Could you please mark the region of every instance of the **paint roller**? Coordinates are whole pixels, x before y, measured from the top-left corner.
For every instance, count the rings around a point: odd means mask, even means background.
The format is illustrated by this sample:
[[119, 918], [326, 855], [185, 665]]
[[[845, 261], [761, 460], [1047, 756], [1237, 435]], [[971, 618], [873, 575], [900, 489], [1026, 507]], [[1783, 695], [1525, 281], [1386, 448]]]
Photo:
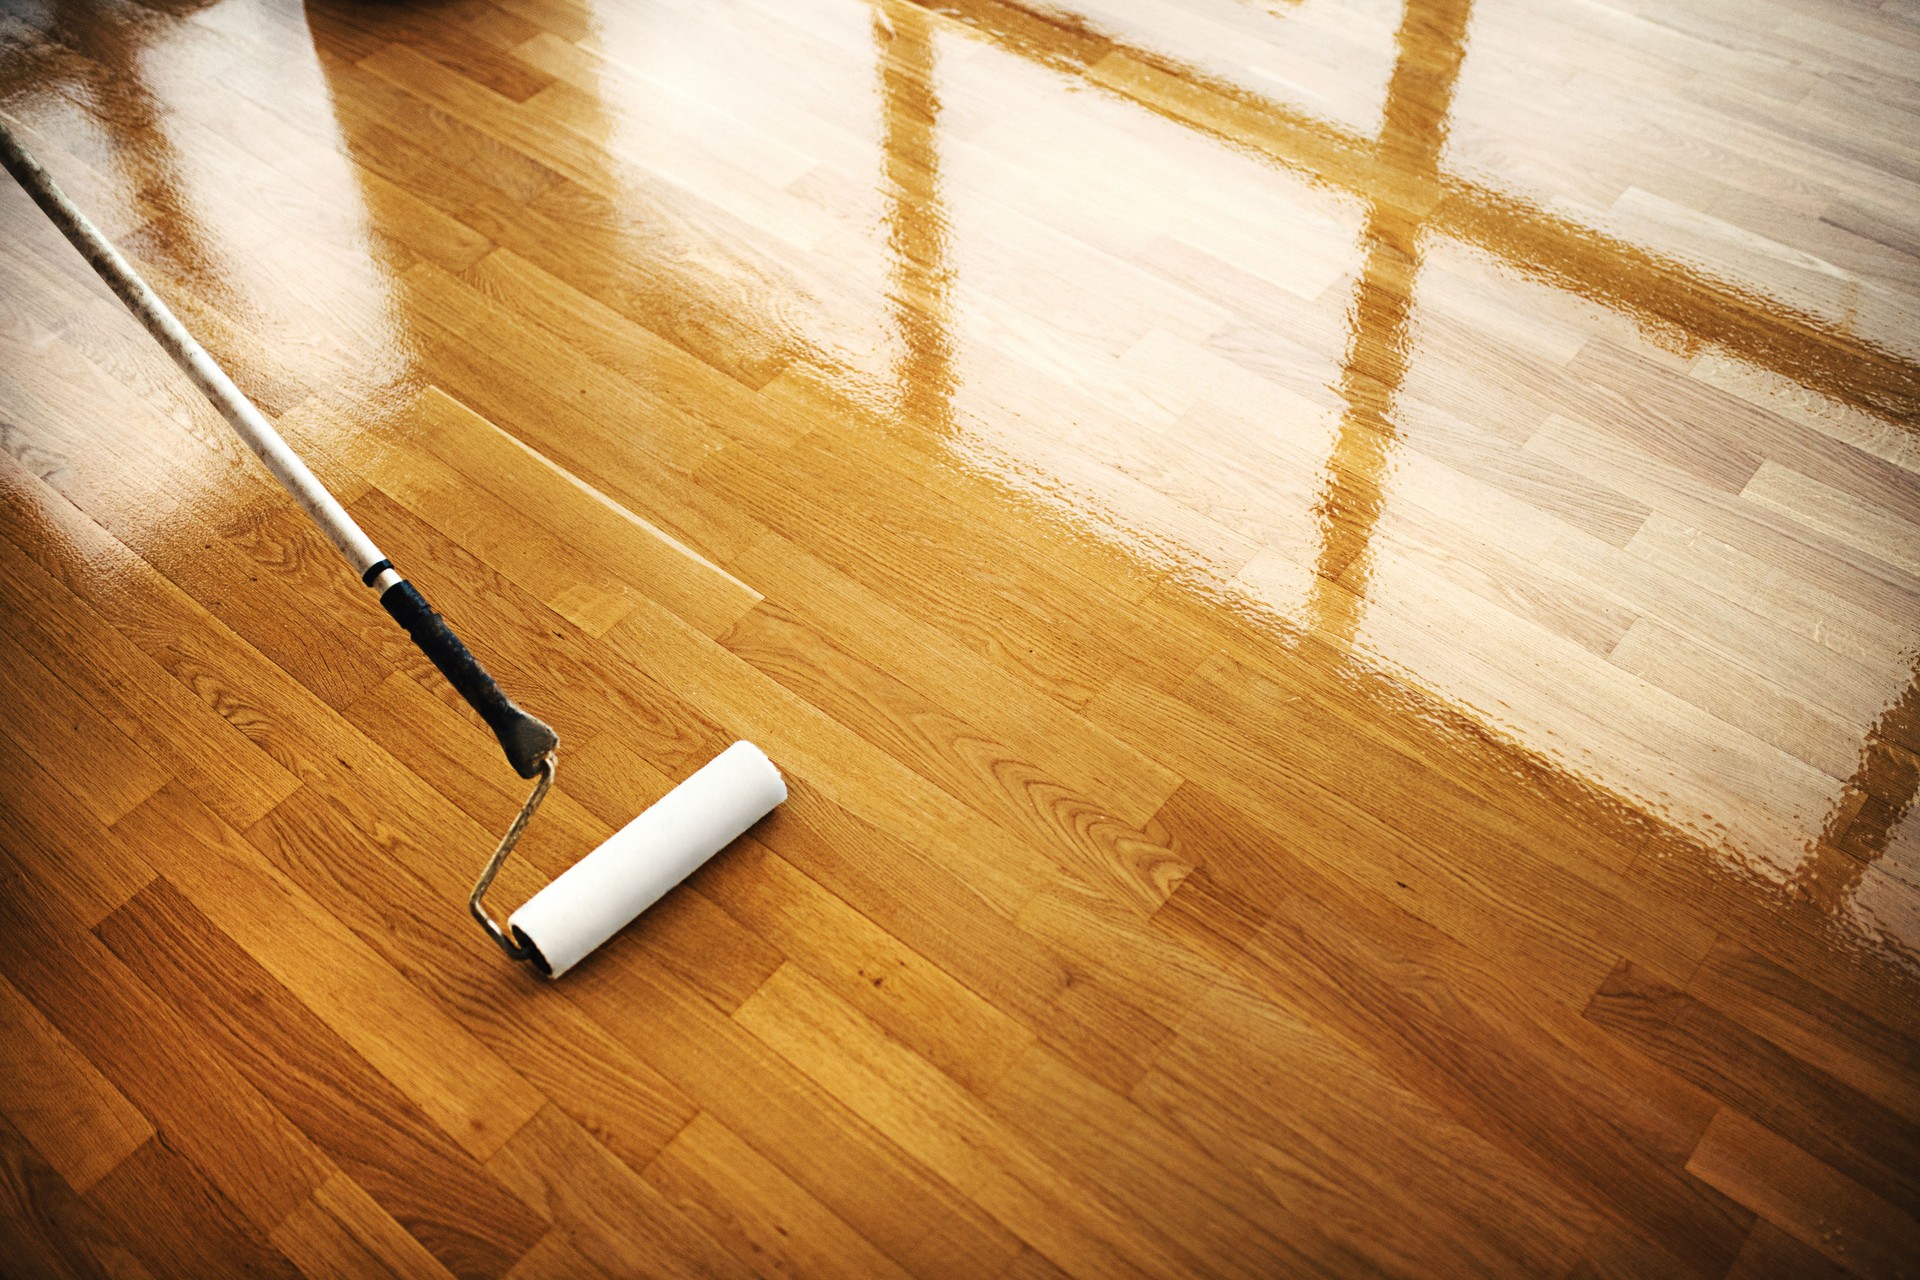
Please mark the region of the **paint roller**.
[[0, 162], [196, 385], [290, 496], [305, 510], [387, 611], [492, 730], [513, 769], [535, 786], [478, 877], [469, 899], [470, 913], [506, 954], [553, 978], [566, 972], [785, 799], [787, 789], [776, 766], [747, 741], [733, 744], [514, 911], [503, 931], [484, 907], [484, 895], [551, 787], [556, 773], [558, 738], [553, 729], [515, 704], [418, 590], [399, 573], [251, 402], [110, 243], [71, 201], [0, 119]]

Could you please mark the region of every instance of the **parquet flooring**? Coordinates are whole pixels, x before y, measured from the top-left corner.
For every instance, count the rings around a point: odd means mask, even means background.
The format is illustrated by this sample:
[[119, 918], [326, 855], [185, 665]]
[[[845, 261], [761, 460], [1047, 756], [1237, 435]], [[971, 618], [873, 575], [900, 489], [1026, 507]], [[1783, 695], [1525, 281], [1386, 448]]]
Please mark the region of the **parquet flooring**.
[[508, 966], [465, 915], [464, 895], [521, 793], [478, 723], [21, 192], [0, 189], [0, 1264], [7, 1276], [1060, 1277], [1913, 1275], [1920, 1258], [1920, 14], [1897, 0], [1402, 0], [440, 0], [0, 0], [0, 110], [520, 700], [562, 734], [560, 784], [495, 893], [516, 903], [733, 739], [753, 739], [786, 771], [791, 800], [560, 983]]

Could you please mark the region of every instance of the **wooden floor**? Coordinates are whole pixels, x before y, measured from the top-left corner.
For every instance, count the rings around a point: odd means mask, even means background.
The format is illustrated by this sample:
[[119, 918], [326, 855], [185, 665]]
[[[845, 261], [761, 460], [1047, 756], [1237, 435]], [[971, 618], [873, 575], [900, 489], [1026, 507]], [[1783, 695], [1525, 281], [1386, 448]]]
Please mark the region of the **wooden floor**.
[[507, 965], [465, 915], [464, 895], [521, 794], [490, 740], [142, 332], [10, 182], [0, 192], [0, 1264], [6, 1276], [1631, 1276], [1913, 1276], [1920, 1261], [1920, 14], [1905, 0], [1081, 0], [456, 0], [452, 2], [3, 0], [0, 110], [563, 746], [559, 787], [495, 893], [510, 907], [734, 738], [757, 741], [789, 776], [791, 801], [559, 984]]

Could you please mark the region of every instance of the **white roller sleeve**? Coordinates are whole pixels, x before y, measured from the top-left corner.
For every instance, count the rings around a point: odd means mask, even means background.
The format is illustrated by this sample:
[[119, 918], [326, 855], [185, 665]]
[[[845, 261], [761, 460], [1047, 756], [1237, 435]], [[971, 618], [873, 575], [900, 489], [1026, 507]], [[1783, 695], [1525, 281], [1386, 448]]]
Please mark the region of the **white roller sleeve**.
[[655, 902], [787, 797], [785, 782], [768, 757], [750, 742], [735, 742], [520, 907], [508, 920], [509, 930], [531, 942], [546, 961], [550, 977], [560, 976]]

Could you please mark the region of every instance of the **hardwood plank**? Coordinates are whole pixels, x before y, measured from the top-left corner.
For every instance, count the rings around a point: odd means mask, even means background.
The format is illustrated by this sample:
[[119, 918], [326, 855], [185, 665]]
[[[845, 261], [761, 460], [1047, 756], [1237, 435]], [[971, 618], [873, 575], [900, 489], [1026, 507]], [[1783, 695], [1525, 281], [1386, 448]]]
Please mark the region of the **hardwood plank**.
[[1848, 663], [1866, 666], [1882, 662], [1898, 629], [1807, 579], [1787, 579], [1766, 563], [1663, 513], [1654, 513], [1629, 542], [1626, 557], [1608, 557], [1600, 565], [1587, 558], [1607, 590], [1699, 640], [1730, 649], [1760, 669], [1792, 672], [1791, 685], [1842, 716], [1853, 714], [1871, 678]]
[[1726, 878], [1680, 852], [1690, 846], [1656, 835], [1629, 873], [1641, 891], [1689, 913], [1724, 921], [1730, 936], [1741, 937], [1808, 981], [1810, 989], [1846, 1002], [1908, 1038], [1920, 1035], [1920, 1019], [1915, 1018], [1908, 976], [1874, 955], [1855, 952], [1847, 945], [1848, 927], [1809, 901], [1782, 897], [1777, 882], [1751, 877]]
[[1777, 1134], [1732, 1109], [1723, 1109], [1709, 1126], [1687, 1166], [1689, 1171], [1754, 1210], [1757, 1214], [1853, 1274], [1870, 1277], [1903, 1275], [1920, 1249], [1920, 1226], [1909, 1213], [1904, 1213]]
[[435, 1129], [425, 1110], [389, 1083], [168, 880], [160, 880], [100, 925], [98, 934], [152, 988], [195, 1024], [275, 1107], [302, 1129], [337, 1166], [456, 1276], [491, 1275], [504, 1270], [543, 1233], [543, 1223], [524, 1211], [477, 1165], [480, 1158]]
[[[1125, 1208], [1034, 1153], [1022, 1133], [994, 1118], [988, 1108], [884, 1037], [814, 981], [785, 968], [736, 1015], [736, 1020], [896, 1141], [928, 1167], [1026, 1241], [1074, 1269], [1098, 1273], [1131, 1272], [1140, 1265], [1101, 1241], [1124, 1220]], [[1149, 1227], [1139, 1231], [1130, 1248], [1147, 1252], [1151, 1267], [1193, 1265], [1193, 1258]]]
[[[672, 617], [644, 602], [604, 638], [614, 651], [658, 669], [695, 710], [782, 755], [789, 773], [807, 780], [856, 816], [916, 844], [933, 856], [946, 854], [956, 836], [967, 841], [970, 879], [984, 883], [985, 897], [1010, 910], [1029, 894], [1042, 868], [1027, 848], [919, 777], [904, 764]], [[854, 779], [874, 777], [874, 770], [889, 780], [879, 791]]]
[[[1374, 531], [1381, 552], [1410, 560], [1495, 607], [1571, 641], [1600, 656], [1610, 656], [1636, 619], [1634, 614], [1600, 592], [1578, 571], [1566, 572], [1542, 563], [1555, 535], [1572, 538], [1567, 525], [1553, 519], [1522, 521], [1491, 520], [1497, 496], [1476, 488], [1449, 469], [1408, 466], [1402, 474], [1405, 497], [1390, 520]], [[1480, 530], [1472, 530], [1449, 514], [1457, 505], [1462, 488], [1470, 491]], [[1363, 566], [1355, 564], [1341, 578], [1347, 585], [1364, 590]], [[1490, 536], [1483, 532], [1490, 524], [1497, 530]], [[1515, 514], [1509, 505], [1501, 514]]]
[[1915, 1042], [1812, 984], [1796, 971], [1729, 939], [1720, 939], [1687, 985], [1690, 993], [1805, 1062], [1869, 1096], [1910, 1122], [1920, 1117], [1920, 1085], [1909, 1068], [1916, 1055]]
[[[583, 465], [594, 445], [641, 445], [637, 453], [668, 468], [686, 470], [723, 445], [725, 437], [701, 419], [680, 412], [611, 369], [588, 358], [536, 326], [522, 322], [473, 287], [423, 264], [410, 270], [407, 280], [424, 321], [430, 321], [441, 334], [480, 349], [485, 332], [498, 330], [513, 335], [515, 347], [526, 349], [525, 378], [503, 386], [493, 379], [466, 379], [489, 392], [485, 399], [462, 401], [517, 435], [591, 483], [596, 469]], [[620, 435], [615, 427], [636, 404], [646, 409], [650, 430], [639, 443]], [[649, 495], [654, 505], [684, 501], [680, 495], [664, 492]], [[564, 422], [576, 430], [564, 437], [554, 429]], [[495, 400], [506, 412], [496, 415], [489, 407]], [[455, 359], [438, 362], [457, 368]], [[553, 384], [571, 388], [570, 395]]]
[[[1657, 813], [1704, 844], [1728, 843], [1751, 857], [1783, 866], [1827, 805], [1828, 777], [1687, 701], [1602, 662], [1538, 626], [1484, 624], [1481, 611], [1454, 598], [1441, 579], [1417, 565], [1398, 560], [1373, 578], [1363, 641], [1381, 651], [1391, 651], [1458, 702], [1473, 707], [1499, 698], [1514, 709], [1519, 741], [1550, 759], [1556, 770], [1578, 775], [1574, 760], [1583, 750], [1605, 759], [1605, 783], [1636, 810]], [[1471, 634], [1472, 645], [1458, 646], [1448, 637]]]
[[694, 882], [702, 893], [773, 945], [787, 958], [929, 1061], [977, 1093], [989, 1087], [1034, 1039], [1034, 1033], [948, 972], [904, 946], [896, 936], [756, 841], [743, 839], [727, 857], [710, 862]]
[[[794, 788], [780, 814], [760, 828], [758, 839], [876, 921], [921, 935], [928, 958], [994, 1003], [1087, 1072], [1124, 1080], [1138, 1073], [1140, 1057], [1165, 1037], [1165, 1029], [1136, 1006], [1132, 993], [1055, 953], [1035, 936], [991, 909], [974, 890], [932, 864], [897, 862], [903, 848], [819, 797]], [[895, 868], [887, 874], [875, 873], [881, 864]], [[901, 892], [900, 874], [913, 892]]]
[[[6, 976], [166, 1138], [168, 1153], [149, 1157], [165, 1166], [178, 1158], [199, 1166], [223, 1199], [243, 1212], [263, 1235], [329, 1175], [325, 1157], [184, 1020], [164, 1004], [115, 955], [8, 857], [4, 864], [6, 902], [19, 919], [20, 946]], [[137, 1203], [139, 1181], [131, 1180], [126, 1194]]]
[[1770, 461], [1764, 462], [1741, 492], [1743, 499], [1794, 518], [1862, 552], [1911, 573], [1920, 571], [1920, 558], [1911, 549], [1920, 542], [1920, 526], [1911, 507], [1904, 517], [1868, 500], [1858, 490], [1841, 489]]
[[152, 1273], [133, 1256], [105, 1220], [55, 1171], [11, 1125], [0, 1119], [0, 1193], [5, 1209], [0, 1214], [0, 1243], [4, 1243], [9, 1264], [25, 1277], [67, 1280], [72, 1277], [117, 1277], [123, 1280], [152, 1277]]
[[328, 1277], [391, 1277], [395, 1280], [443, 1280], [452, 1273], [383, 1209], [348, 1174], [340, 1173], [329, 1180], [270, 1232], [270, 1240], [310, 1280], [324, 1280]]
[[912, 669], [897, 675], [928, 699], [952, 701], [955, 712], [1032, 751], [1063, 757], [1064, 780], [1111, 806], [1125, 820], [1140, 822], [1150, 817], [1178, 781], [1166, 768], [1088, 724], [1083, 717], [1029, 697], [1026, 685], [957, 644], [941, 630], [916, 623], [888, 599], [825, 565], [802, 547], [770, 533], [735, 559], [734, 567], [771, 593], [780, 606], [862, 663], [884, 668], [892, 655], [910, 646], [919, 658]]
[[1850, 775], [1858, 750], [1857, 731], [1766, 678], [1756, 676], [1657, 622], [1642, 618], [1627, 629], [1607, 660], [1715, 715], [1720, 719], [1800, 759], [1837, 779]]
[[[13, 402], [28, 407], [37, 435], [13, 432], [7, 438], [20, 450], [32, 448], [62, 461], [55, 474], [62, 489], [158, 565], [199, 602], [340, 706], [376, 677], [378, 647], [347, 631], [322, 625], [327, 600], [345, 617], [365, 607], [331, 564], [332, 550], [312, 525], [288, 511], [266, 477], [242, 459], [230, 441], [217, 453], [180, 430], [158, 429], [163, 419], [95, 366], [57, 342], [47, 342], [48, 358], [21, 370], [36, 383]], [[194, 518], [204, 538], [171, 541], [156, 536], [158, 518], [192, 497], [206, 482], [210, 470], [233, 496]], [[89, 431], [85, 420], [43, 408], [48, 383], [68, 388], [70, 397], [90, 394], [91, 415], [125, 424], [106, 440]], [[124, 477], [136, 471], [167, 478], [164, 496], [144, 495]], [[305, 627], [281, 628], [289, 613], [305, 618]], [[119, 456], [123, 465], [108, 466], [105, 459]]]
[[415, 513], [507, 573], [590, 634], [599, 635], [624, 615], [623, 597], [643, 590], [711, 634], [721, 633], [759, 600], [759, 593], [432, 387], [415, 402], [414, 424], [404, 444], [386, 444], [365, 471], [370, 480]]
[[1889, 466], [1860, 451], [1832, 445], [1824, 435], [1793, 430], [1776, 414], [1746, 402], [1729, 403], [1730, 392], [1710, 396], [1702, 390], [1715, 384], [1690, 369], [1684, 375], [1650, 368], [1614, 343], [1598, 342], [1584, 346], [1576, 363], [1590, 382], [1602, 384], [1633, 366], [1639, 394], [1665, 407], [1642, 412], [1662, 412], [1672, 425], [1660, 433], [1679, 449], [1691, 448], [1704, 457], [1717, 456], [1724, 461], [1705, 466], [1721, 478], [1721, 488], [1747, 473], [1742, 485], [1767, 463], [1798, 469], [1807, 475], [1842, 480], [1850, 491], [1910, 513], [1914, 511], [1911, 487], [1896, 467]]
[[[1303, 895], [1282, 905], [1242, 959], [1241, 970], [1264, 994], [1299, 1004], [1430, 1102], [1476, 1128], [1510, 1156], [1528, 1162], [1628, 1229], [1646, 1232], [1690, 1267], [1705, 1272], [1728, 1264], [1748, 1226], [1734, 1206], [1681, 1177], [1679, 1166], [1706, 1121], [1706, 1099], [1644, 1071], [1628, 1086], [1629, 1069], [1590, 1039], [1570, 1020], [1521, 1009], [1451, 939], [1392, 914], [1374, 914], [1364, 932], [1354, 921], [1356, 903], [1335, 911]], [[1567, 1037], [1584, 1043], [1584, 1051], [1549, 1074], [1527, 1066]], [[1623, 1088], [1633, 1093], [1618, 1105], [1592, 1109], [1573, 1099]], [[1377, 970], [1361, 958], [1385, 948], [1399, 960]], [[1415, 1018], [1405, 1004], [1416, 991], [1435, 1011]], [[1364, 993], [1353, 988], [1364, 972], [1378, 987]], [[1607, 1172], [1610, 1166], [1635, 1171], [1619, 1178]], [[1511, 1102], [1494, 1102], [1494, 1083]]]
[[1186, 947], [1175, 944], [1125, 904], [1090, 883], [1063, 876], [1028, 902], [1015, 922], [1034, 935], [1072, 967], [1075, 977], [1074, 989], [1099, 989], [1120, 995], [1124, 1002], [1146, 1016], [1142, 1025], [1157, 1027], [1156, 1042], [1180, 1022], [1191, 1008], [1224, 974], [1220, 968]]
[[152, 868], [116, 832], [105, 826], [31, 755], [11, 739], [0, 735], [0, 815], [0, 828], [6, 831], [11, 848], [59, 896], [66, 910], [89, 925], [106, 915], [153, 878]]
[[555, 1227], [506, 1274], [512, 1280], [571, 1280], [576, 1277], [586, 1280], [597, 1280], [608, 1275], [584, 1256], [571, 1244], [565, 1228]]
[[1550, 419], [1525, 447], [1530, 451], [1585, 472], [1732, 545], [1777, 564], [1796, 577], [1809, 579], [1856, 605], [1893, 621], [1901, 618], [1919, 591], [1909, 570], [1886, 564], [1823, 530], [1759, 504], [1730, 495], [1694, 490], [1687, 474], [1640, 451], [1618, 456], [1614, 447], [1602, 447], [1566, 419]]
[[0, 696], [14, 713], [7, 718], [6, 732], [20, 751], [30, 755], [47, 770], [65, 779], [67, 788], [102, 825], [110, 825], [168, 781], [168, 772], [31, 652], [17, 650], [0, 656]]
[[[1618, 915], [1616, 881], [1584, 859], [1552, 856], [1537, 846], [1538, 861], [1507, 835], [1515, 854], [1505, 865], [1500, 892], [1488, 894], [1466, 879], [1474, 864], [1437, 862], [1421, 842], [1395, 832], [1426, 799], [1419, 792], [1431, 784], [1417, 764], [1393, 753], [1360, 746], [1364, 738], [1336, 730], [1317, 708], [1291, 709], [1284, 686], [1231, 668], [1222, 662], [1206, 693], [1218, 710], [1116, 682], [1094, 707], [1097, 721], [1138, 723], [1140, 740], [1196, 781], [1183, 784], [1158, 818], [1181, 838], [1181, 824], [1196, 815], [1184, 838], [1195, 849], [1189, 860], [1210, 865], [1215, 881], [1245, 894], [1287, 867], [1264, 852], [1272, 847], [1297, 849], [1307, 858], [1397, 899], [1451, 933], [1522, 953], [1538, 975], [1552, 975], [1569, 1000], [1588, 993], [1614, 960], [1607, 934], [1624, 927], [1635, 935], [1619, 942], [1676, 951], [1688, 968], [1711, 941], [1696, 929], [1643, 938], [1637, 918]], [[1579, 901], [1590, 929], [1549, 939], [1537, 935], [1540, 928], [1565, 929], [1567, 905]], [[1346, 793], [1338, 780], [1377, 767], [1380, 780], [1357, 797]], [[1221, 825], [1248, 833], [1226, 847], [1247, 850], [1230, 864], [1218, 850]], [[1521, 877], [1539, 877], [1539, 899], [1517, 888]], [[1527, 911], [1529, 900], [1556, 903], [1544, 919]], [[1315, 737], [1327, 743], [1317, 764], [1307, 744]], [[1265, 741], [1290, 743], [1286, 755], [1276, 758]], [[1480, 846], [1503, 837], [1488, 829], [1474, 839]], [[1257, 693], [1234, 688], [1239, 679], [1250, 678]], [[1365, 860], [1347, 856], [1355, 847], [1370, 850]], [[1232, 816], [1215, 822], [1222, 800]], [[1484, 815], [1491, 825], [1506, 820], [1497, 812]], [[1483, 816], [1476, 808], [1464, 821], [1477, 824]]]
[[812, 422], [746, 390], [732, 379], [609, 306], [507, 248], [499, 248], [460, 276], [498, 305], [584, 353], [651, 396], [730, 439], [758, 442], [783, 442], [811, 430]]
[[[1054, 1166], [1086, 1171], [1084, 1176], [1115, 1202], [1115, 1211], [1134, 1216], [1185, 1253], [1189, 1267], [1216, 1274], [1270, 1274], [1277, 1270], [1336, 1273], [1354, 1263], [1338, 1242], [1328, 1240], [1318, 1224], [1285, 1214], [1250, 1180], [1225, 1167], [1191, 1141], [1165, 1127], [1127, 1098], [1090, 1081], [1045, 1048], [1036, 1047], [997, 1085], [987, 1101], [1002, 1122], [1014, 1127]], [[1057, 1105], [1064, 1099], [1075, 1112], [1095, 1117], [1088, 1126], [1059, 1124]]]
[[[287, 877], [354, 929], [360, 940], [439, 1004], [462, 1027], [542, 1094], [563, 1101], [563, 1109], [612, 1151], [638, 1166], [651, 1158], [695, 1112], [687, 1096], [648, 1064], [636, 1050], [583, 1015], [570, 1002], [549, 1000], [533, 975], [505, 967], [458, 905], [471, 888], [472, 867], [437, 869], [409, 838], [385, 847], [335, 804], [302, 791], [249, 832], [249, 840]], [[342, 866], [370, 868], [367, 875], [344, 875]], [[501, 886], [527, 892], [526, 879]]]
[[[512, 227], [533, 233], [502, 241], [536, 263], [560, 265], [556, 274], [629, 317], [652, 328], [751, 387], [760, 386], [784, 364], [778, 351], [720, 306], [676, 313], [672, 301], [684, 286], [671, 272], [651, 279], [620, 269], [605, 251], [595, 256], [587, 246], [610, 244], [607, 232], [622, 224], [593, 187], [607, 185], [609, 165], [592, 146], [568, 130], [555, 130], [534, 115], [515, 111], [504, 100], [403, 45], [393, 44], [357, 61], [360, 66], [549, 167], [569, 180], [513, 213]], [[659, 201], [660, 254], [647, 256], [662, 263], [688, 263], [700, 279], [699, 263], [738, 256], [706, 251], [711, 239], [706, 227], [673, 215], [671, 201]], [[498, 231], [482, 206], [472, 211], [483, 234]], [[722, 296], [738, 299], [738, 290], [730, 281]], [[555, 247], [572, 242], [568, 253], [555, 255]], [[687, 292], [699, 297], [708, 291], [697, 287]], [[658, 188], [658, 178], [638, 184]]]
[[1741, 1109], [1908, 1213], [1920, 1205], [1920, 1190], [1915, 1184], [1920, 1127], [1740, 1026], [1718, 1010], [1629, 962], [1623, 962], [1596, 994], [1586, 1013], [1589, 1019], [1623, 1037], [1730, 1106]]
[[[588, 980], [571, 985], [567, 996], [617, 1036], [643, 1046], [648, 1059], [699, 1104], [910, 1272], [963, 1275], [1003, 1264], [1014, 1250], [1008, 1237], [874, 1129], [681, 984], [613, 954], [579, 975]], [[645, 987], [648, 1007], [638, 1010], [623, 990]], [[896, 1218], [895, 1211], [911, 1204], [911, 1218]]]
[[0, 455], [0, 480], [21, 519], [8, 535], [57, 581], [94, 609], [203, 703], [258, 745], [276, 763], [297, 775], [312, 762], [301, 737], [284, 732], [285, 717], [275, 714], [288, 704], [302, 705], [293, 681], [177, 586], [139, 558], [73, 504], [9, 458]]
[[197, 1277], [229, 1267], [239, 1267], [245, 1274], [292, 1279], [300, 1272], [269, 1242], [258, 1224], [250, 1221], [190, 1159], [172, 1146], [162, 1131], [88, 1191], [86, 1200], [117, 1232], [156, 1276]]
[[232, 725], [195, 699], [149, 657], [86, 604], [50, 578], [13, 543], [0, 538], [0, 589], [9, 605], [0, 622], [14, 642], [41, 654], [59, 654], [60, 677], [173, 776], [183, 780], [227, 821], [244, 826], [256, 820], [298, 784]]
[[564, 1228], [572, 1245], [597, 1266], [611, 1274], [653, 1274], [676, 1277], [750, 1275], [748, 1270], [677, 1210], [662, 1195], [554, 1108], [543, 1109], [488, 1162], [489, 1170], [541, 1216]]
[[83, 1193], [153, 1135], [153, 1127], [38, 1010], [9, 983], [0, 978], [0, 1031], [9, 1045], [8, 1071], [0, 1075], [0, 1112], [76, 1192]]
[[549, 79], [510, 54], [511, 37], [485, 28], [476, 19], [485, 11], [464, 13], [456, 24], [421, 22], [411, 14], [329, 9], [325, 29], [346, 48], [360, 47], [374, 50], [389, 47], [396, 41], [406, 41], [409, 47], [424, 47], [429, 57], [509, 99], [520, 102], [545, 86]]
[[552, 170], [346, 61], [341, 51], [322, 45], [318, 51], [331, 81], [352, 89], [340, 95], [336, 108], [351, 130], [356, 164], [419, 197], [457, 219], [485, 191], [493, 191], [524, 205], [561, 179]]
[[[959, 634], [974, 651], [1008, 664], [1070, 706], [1082, 705], [1117, 667], [1132, 663], [1118, 637], [1150, 639], [1099, 579], [1076, 579], [1062, 574], [941, 495], [912, 486], [885, 488], [868, 463], [840, 445], [807, 437], [770, 459], [736, 449], [724, 450], [703, 468], [699, 477], [765, 525], [930, 625]], [[914, 570], [906, 572], [889, 539], [856, 514], [904, 488], [909, 497], [919, 550]], [[981, 507], [986, 496], [977, 482], [970, 486]], [[831, 500], [811, 499], [808, 494], [835, 495]], [[1074, 600], [1076, 608], [1062, 609], [1062, 600]], [[1100, 624], [1112, 617], [1111, 634]]]
[[167, 850], [162, 872], [240, 947], [429, 1116], [450, 1138], [478, 1159], [484, 1159], [542, 1104], [539, 1093], [365, 948], [353, 945], [348, 928], [266, 863], [257, 850], [181, 791], [164, 793], [126, 820], [125, 835], [156, 850]]
[[702, 1112], [640, 1173], [681, 1213], [731, 1250], [736, 1258], [767, 1280], [789, 1275], [902, 1277], [906, 1274], [837, 1217], [718, 1122]]
[[1805, 1280], [1836, 1280], [1850, 1273], [1792, 1236], [1763, 1220], [1757, 1223], [1728, 1274], [1728, 1280], [1789, 1280], [1796, 1277]]
[[1442, 410], [1422, 408], [1409, 425], [1409, 443], [1417, 451], [1504, 494], [1515, 497], [1613, 546], [1624, 546], [1652, 511], [1645, 505], [1597, 483], [1584, 474], [1504, 447], [1485, 430], [1477, 430]]
[[758, 605], [720, 640], [726, 649], [961, 801], [1055, 857], [1062, 865], [1135, 903], [1145, 914], [1156, 908], [1188, 869], [1152, 831], [1136, 828], [1036, 768], [1026, 755], [827, 642], [776, 606]]
[[[1593, 1214], [1546, 1178], [1492, 1149], [1480, 1135], [1434, 1110], [1306, 1020], [1230, 980], [1203, 999], [1130, 1096], [1164, 1125], [1197, 1143], [1223, 1163], [1251, 1177], [1295, 1220], [1310, 1222], [1345, 1250], [1341, 1270], [1410, 1275], [1452, 1272], [1543, 1274], [1564, 1272], [1593, 1222]], [[1371, 1209], [1372, 1189], [1392, 1186], [1391, 1209]], [[1303, 1094], [1317, 1099], [1311, 1108], [1297, 1103]]]
[[1602, 339], [1584, 345], [1569, 367], [1594, 399], [1593, 421], [1643, 447], [1715, 489], [1737, 494], [1763, 465], [1762, 456], [1737, 443], [1733, 432], [1698, 432], [1683, 425], [1701, 419], [1715, 423], [1729, 417], [1725, 404], [1705, 403], [1713, 394], [1686, 377], [1657, 367]]

